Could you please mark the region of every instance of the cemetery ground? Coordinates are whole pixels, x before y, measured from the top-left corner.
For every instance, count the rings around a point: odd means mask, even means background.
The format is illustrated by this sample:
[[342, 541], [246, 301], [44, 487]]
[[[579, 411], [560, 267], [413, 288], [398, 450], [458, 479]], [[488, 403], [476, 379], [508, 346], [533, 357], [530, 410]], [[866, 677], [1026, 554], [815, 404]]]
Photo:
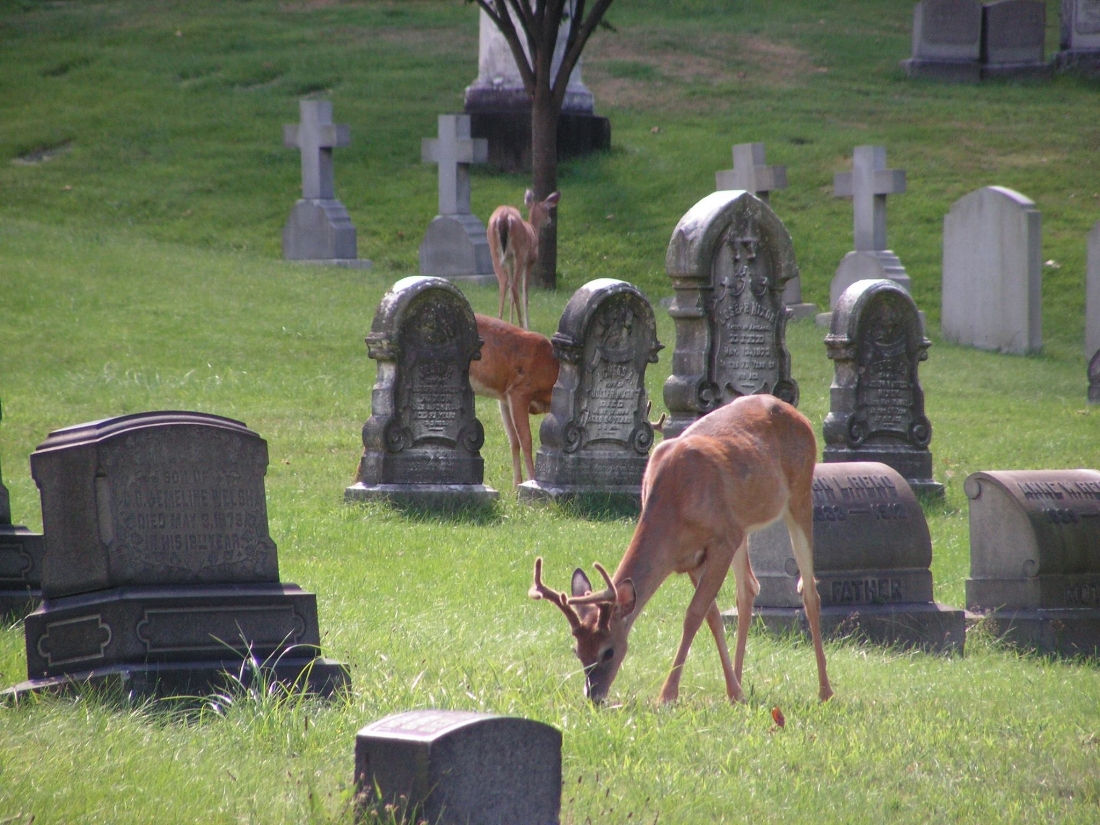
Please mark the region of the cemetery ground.
[[[574, 567], [617, 563], [634, 527], [630, 517], [519, 506], [510, 493], [510, 460], [495, 405], [479, 399], [487, 483], [503, 494], [489, 514], [444, 516], [342, 504], [359, 456], [375, 369], [362, 342], [382, 293], [416, 268], [417, 245], [436, 208], [435, 167], [419, 164], [420, 138], [435, 134], [436, 114], [460, 108], [462, 87], [476, 76], [476, 13], [462, 2], [54, 4], [0, 0], [0, 459], [16, 522], [41, 530], [38, 496], [26, 458], [52, 429], [98, 418], [154, 409], [200, 410], [242, 420], [269, 442], [268, 513], [283, 580], [317, 593], [324, 654], [351, 664], [353, 692], [331, 702], [263, 695], [208, 699], [197, 710], [119, 703], [107, 697], [37, 700], [0, 710], [0, 822], [351, 822], [353, 737], [360, 726], [401, 709], [440, 707], [529, 716], [564, 732], [562, 822], [844, 821], [1095, 822], [1100, 804], [1100, 672], [1096, 665], [1008, 651], [979, 624], [968, 636], [965, 657], [941, 657], [838, 641], [826, 647], [836, 698], [817, 704], [811, 646], [754, 632], [746, 659], [746, 704], [728, 706], [712, 640], [699, 634], [674, 707], [653, 705], [677, 644], [691, 584], [672, 578], [644, 609], [608, 707], [590, 706], [558, 611], [527, 599], [534, 556], [544, 556], [546, 583], [564, 589]], [[771, 203], [792, 234], [807, 300], [824, 305], [834, 267], [851, 247], [851, 204], [831, 196], [833, 172], [848, 170], [854, 145], [886, 144], [891, 165], [908, 169], [908, 193], [890, 200], [889, 246], [903, 259], [934, 342], [921, 374], [944, 504], [927, 503], [937, 601], [961, 607], [969, 564], [965, 477], [974, 470], [1097, 467], [1098, 410], [1086, 407], [1082, 348], [1085, 234], [1100, 216], [1098, 84], [1065, 75], [1041, 82], [946, 86], [904, 80], [896, 62], [908, 56], [910, 5], [870, 0], [844, 4], [622, 0], [586, 53], [585, 78], [614, 129], [610, 154], [562, 165], [559, 291], [531, 296], [532, 327], [550, 335], [571, 292], [596, 276], [635, 282], [654, 302], [670, 294], [663, 257], [675, 221], [710, 189], [734, 142], [765, 141], [770, 163], [787, 164], [790, 183]], [[1034, 199], [1043, 219], [1043, 354], [1013, 358], [947, 345], [938, 337], [941, 219], [958, 196], [989, 183], [1011, 187]], [[353, 142], [335, 153], [336, 191], [355, 221], [368, 272], [280, 262], [279, 231], [298, 193], [298, 154], [281, 146], [281, 124], [296, 121], [298, 97], [323, 91]], [[803, 409], [820, 433], [832, 374], [819, 327], [799, 322], [786, 334]], [[498, 202], [520, 202], [525, 178], [473, 170], [473, 209], [483, 220]], [[0, 632], [0, 684], [26, 678], [23, 625], [11, 620]], [[674, 337], [667, 313], [656, 307], [663, 358], [646, 374], [657, 413]], [[462, 288], [478, 312], [495, 312], [496, 288]], [[1057, 3], [1049, 3], [1047, 54], [1057, 46]], [[732, 578], [718, 600], [732, 607]]]

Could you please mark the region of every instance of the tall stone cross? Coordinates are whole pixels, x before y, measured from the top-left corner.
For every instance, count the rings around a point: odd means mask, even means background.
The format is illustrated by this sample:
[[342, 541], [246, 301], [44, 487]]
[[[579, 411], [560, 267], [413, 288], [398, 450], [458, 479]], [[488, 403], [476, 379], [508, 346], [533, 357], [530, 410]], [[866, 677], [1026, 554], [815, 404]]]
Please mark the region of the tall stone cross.
[[332, 154], [333, 148], [348, 146], [350, 142], [350, 129], [348, 125], [332, 123], [332, 102], [327, 100], [300, 100], [300, 124], [284, 125], [284, 145], [290, 148], [297, 148], [301, 150], [302, 198], [307, 199], [335, 199]]
[[471, 214], [470, 196], [469, 165], [473, 163], [486, 163], [488, 159], [488, 140], [471, 138], [471, 117], [464, 114], [443, 114], [438, 116], [438, 139], [422, 139], [422, 162], [438, 164], [438, 210], [440, 215]]
[[837, 173], [834, 177], [834, 196], [839, 197], [852, 197], [854, 213], [854, 238], [856, 251], [877, 251], [886, 249], [886, 196], [906, 192], [906, 174], [904, 170], [886, 169], [886, 148], [881, 146], [857, 146], [853, 154], [853, 171], [849, 173]]
[[732, 151], [734, 169], [716, 172], [715, 178], [717, 191], [736, 190], [746, 190], [756, 195], [762, 200], [768, 203], [770, 191], [787, 188], [786, 166], [767, 166], [765, 158], [765, 147], [763, 143], [734, 144]]

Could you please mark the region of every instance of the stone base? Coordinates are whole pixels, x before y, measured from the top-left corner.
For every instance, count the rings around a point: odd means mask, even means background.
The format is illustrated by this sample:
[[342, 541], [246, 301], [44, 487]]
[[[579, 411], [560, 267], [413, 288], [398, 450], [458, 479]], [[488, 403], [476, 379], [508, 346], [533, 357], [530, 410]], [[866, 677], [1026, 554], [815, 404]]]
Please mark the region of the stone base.
[[43, 557], [46, 551], [43, 534], [32, 532], [22, 525], [0, 525], [0, 616], [16, 616], [21, 618], [33, 610], [42, 597], [40, 582]]
[[[471, 118], [471, 137], [488, 139], [490, 166], [512, 173], [531, 172], [531, 109], [486, 110], [467, 107], [466, 112]], [[611, 127], [608, 119], [591, 113], [577, 113], [563, 112], [559, 118], [557, 139], [559, 160], [582, 156], [600, 151], [609, 151], [611, 144]]]
[[951, 82], [978, 82], [981, 78], [981, 67], [979, 61], [950, 61], [924, 60], [915, 58], [903, 61], [899, 64], [909, 78], [923, 78]]
[[1038, 652], [1068, 657], [1080, 656], [1100, 657], [1100, 610], [1083, 608], [1066, 609], [998, 610], [980, 614], [982, 623], [991, 630], [998, 640], [1017, 647]]
[[447, 510], [488, 507], [499, 499], [499, 492], [483, 484], [385, 484], [369, 485], [359, 482], [345, 489], [345, 503], [352, 503], [372, 501], [386, 501], [399, 507], [410, 507]]
[[[887, 605], [825, 606], [821, 607], [821, 629], [825, 638], [845, 638], [853, 635], [874, 644], [918, 649], [939, 653], [964, 653], [966, 622], [966, 612], [932, 602], [928, 603], [906, 603]], [[804, 609], [755, 607], [754, 614], [769, 632], [780, 634], [799, 632], [808, 636], [809, 630]], [[736, 626], [738, 612], [735, 608], [722, 614], [725, 624]]]
[[1083, 51], [1075, 50], [1065, 50], [1055, 54], [1053, 61], [1054, 67], [1060, 71], [1075, 71], [1091, 75], [1100, 75], [1100, 50]]
[[373, 265], [371, 260], [355, 258], [357, 259], [336, 259], [314, 260], [293, 260], [292, 263], [325, 266], [335, 266], [353, 269], [371, 269]]
[[1052, 65], [1045, 63], [1006, 63], [1002, 64], [981, 64], [981, 79], [1012, 78], [1040, 78], [1049, 76], [1052, 72]]
[[887, 279], [896, 283], [907, 292], [911, 292], [911, 280], [899, 259], [891, 250], [864, 251], [858, 250], [847, 253], [838, 266], [830, 285], [830, 302], [833, 307], [848, 288], [859, 281]]
[[944, 486], [932, 479], [932, 455], [927, 449], [922, 450], [918, 448], [893, 450], [878, 448], [873, 445], [857, 448], [846, 448], [827, 444], [823, 450], [823, 463], [856, 462], [875, 462], [885, 464], [895, 470], [902, 476], [916, 495], [935, 498], [944, 498]]
[[485, 226], [477, 217], [471, 214], [436, 216], [429, 225], [419, 249], [420, 274], [451, 279], [458, 277], [482, 277], [488, 283], [496, 283]]
[[358, 258], [357, 252], [356, 231], [343, 204], [337, 199], [300, 199], [296, 203], [283, 230], [283, 255], [286, 260], [305, 261], [352, 261]]
[[528, 480], [517, 487], [517, 496], [519, 501], [529, 504], [552, 502], [577, 505], [585, 509], [595, 509], [603, 507], [616, 510], [629, 510], [640, 513], [641, 505], [641, 486], [622, 485], [616, 486], [593, 487], [574, 485], [554, 485], [549, 482], [541, 482], [537, 480]]

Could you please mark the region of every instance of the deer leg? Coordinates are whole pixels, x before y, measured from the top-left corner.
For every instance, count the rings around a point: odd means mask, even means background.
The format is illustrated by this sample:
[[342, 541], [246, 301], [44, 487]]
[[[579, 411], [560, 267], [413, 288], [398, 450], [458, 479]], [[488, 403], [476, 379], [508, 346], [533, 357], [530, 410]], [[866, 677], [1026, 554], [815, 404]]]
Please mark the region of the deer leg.
[[820, 601], [813, 570], [812, 545], [809, 538], [812, 534], [812, 502], [807, 501], [804, 506], [799, 506], [797, 516], [793, 511], [796, 506], [793, 502], [789, 504], [785, 517], [801, 579], [800, 583], [801, 595], [811, 634], [816, 659], [819, 681], [819, 696], [822, 702], [828, 700], [833, 694], [827, 673], [820, 626]]
[[511, 406], [506, 396], [499, 401], [499, 407], [503, 425], [511, 448], [513, 465], [513, 487], [517, 487], [522, 481], [522, 475], [520, 457], [520, 443], [512, 413]]
[[[513, 459], [515, 468], [518, 474], [520, 465], [517, 450], [521, 448], [528, 477], [534, 480], [535, 474], [532, 451], [532, 435], [530, 427], [529, 413], [530, 403], [528, 399], [515, 396], [511, 396], [510, 403], [510, 409], [513, 428], [518, 446], [513, 446]], [[522, 475], [518, 475], [517, 485], [522, 482]]]
[[[747, 535], [742, 540], [734, 554], [733, 567], [736, 581], [738, 618], [734, 665], [734, 673], [737, 684], [740, 690], [748, 634], [751, 623], [754, 600], [760, 589], [759, 583], [752, 571], [749, 559]], [[742, 694], [738, 699], [744, 699]]]
[[521, 296], [522, 303], [520, 304], [522, 328], [529, 329], [528, 314], [528, 303], [527, 284], [530, 272], [530, 266], [524, 272], [520, 282]]
[[[743, 695], [739, 681], [735, 675], [731, 661], [726, 640], [724, 623], [716, 599], [710, 605], [707, 611], [706, 620], [714, 638], [719, 654], [728, 696], [731, 701], [742, 701]], [[698, 587], [698, 576], [693, 572], [689, 574], [694, 584]]]

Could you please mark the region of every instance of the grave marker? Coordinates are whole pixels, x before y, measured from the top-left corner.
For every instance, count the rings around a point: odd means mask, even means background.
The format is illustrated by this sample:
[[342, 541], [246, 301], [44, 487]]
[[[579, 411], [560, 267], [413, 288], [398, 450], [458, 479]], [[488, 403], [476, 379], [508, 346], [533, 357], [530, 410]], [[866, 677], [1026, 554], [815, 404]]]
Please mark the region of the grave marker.
[[1087, 358], [1100, 349], [1100, 222], [1096, 222], [1088, 236], [1086, 264], [1085, 332], [1085, 354]]
[[1060, 50], [1055, 58], [1056, 64], [1063, 69], [1071, 68], [1094, 72], [1100, 71], [1100, 0], [1062, 0], [1061, 9], [1061, 23]]
[[982, 76], [1029, 75], [1042, 74], [1049, 70], [1044, 58], [1046, 4], [1040, 0], [1001, 0], [983, 5], [982, 32]]
[[21, 617], [31, 610], [42, 595], [40, 583], [45, 544], [43, 535], [31, 531], [24, 526], [12, 524], [9, 493], [0, 474], [0, 618], [15, 615]]
[[1037, 352], [1041, 347], [1041, 217], [1033, 202], [1019, 193], [1006, 188], [993, 186], [977, 190], [957, 200], [944, 220], [942, 295], [942, 330], [944, 339], [954, 343], [1015, 354]]
[[356, 736], [355, 775], [360, 816], [374, 804], [393, 805], [397, 821], [427, 821], [437, 825], [558, 825], [560, 814], [562, 774], [561, 763], [561, 733], [551, 726], [531, 720], [471, 712], [426, 709], [396, 714], [363, 727]]
[[366, 341], [369, 356], [379, 362], [371, 403], [372, 414], [363, 427], [364, 452], [359, 464], [356, 483], [346, 489], [345, 500], [350, 502], [382, 498], [403, 505], [446, 507], [486, 504], [496, 499], [499, 493], [483, 484], [484, 463], [480, 453], [485, 434], [476, 414], [474, 397], [469, 380], [469, 361], [480, 356], [481, 343], [472, 309], [461, 291], [444, 279], [416, 276], [400, 280], [382, 297]]
[[1100, 404], [1100, 349], [1098, 349], [1090, 361], [1088, 367], [1088, 378], [1089, 382], [1088, 395], [1088, 401], [1093, 404]]
[[966, 583], [967, 609], [986, 612], [997, 636], [1044, 652], [1068, 655], [1100, 653], [1100, 471], [1082, 470], [994, 471], [972, 473], [964, 484], [969, 503], [971, 574]]
[[536, 456], [535, 478], [518, 486], [519, 497], [524, 500], [623, 501], [640, 506], [641, 482], [655, 434], [647, 419], [648, 401], [644, 377], [648, 364], [655, 363], [662, 345], [657, 341], [655, 316], [647, 299], [634, 285], [614, 279], [597, 279], [578, 289], [565, 307], [552, 342], [561, 369], [552, 394], [551, 408], [540, 428], [541, 446]]
[[976, 81], [980, 79], [981, 34], [982, 26], [982, 5], [976, 0], [924, 0], [915, 5], [914, 9], [911, 58], [901, 63], [908, 76], [954, 81]]
[[676, 437], [697, 418], [743, 394], [769, 393], [796, 405], [799, 390], [790, 373], [790, 356], [785, 346], [786, 311], [781, 297], [786, 283], [798, 274], [792, 242], [786, 228], [767, 205], [746, 191], [715, 192], [698, 202], [682, 217], [674, 231], [666, 255], [666, 271], [672, 281], [675, 294], [669, 312], [677, 327], [671, 377], [665, 382], [663, 395], [670, 417], [663, 430], [665, 438]]

